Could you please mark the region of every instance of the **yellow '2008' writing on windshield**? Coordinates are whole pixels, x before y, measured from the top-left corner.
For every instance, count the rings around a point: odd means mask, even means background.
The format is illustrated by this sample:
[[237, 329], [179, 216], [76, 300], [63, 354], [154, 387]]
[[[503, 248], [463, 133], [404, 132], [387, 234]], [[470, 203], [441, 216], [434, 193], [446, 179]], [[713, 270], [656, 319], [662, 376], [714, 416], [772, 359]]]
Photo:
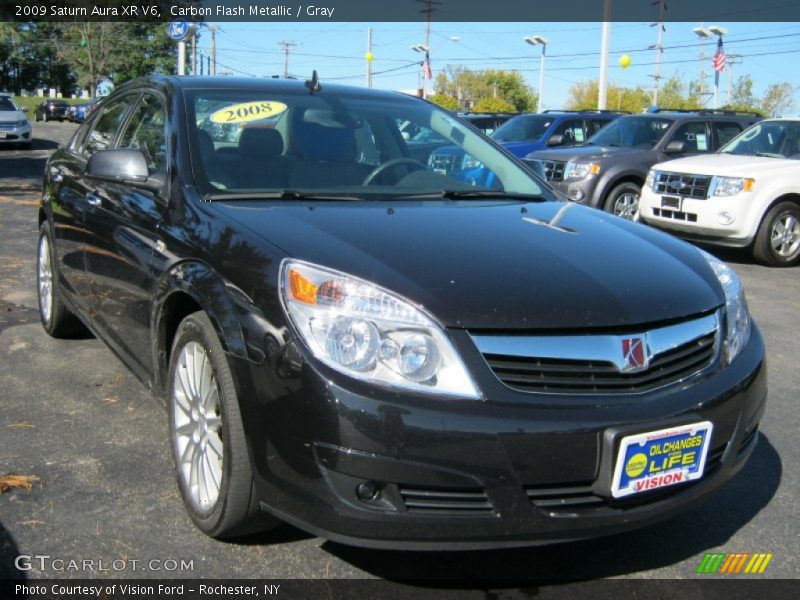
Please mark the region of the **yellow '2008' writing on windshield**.
[[263, 101], [250, 102], [237, 104], [215, 111], [210, 117], [211, 122], [226, 124], [241, 123], [273, 117], [287, 110], [287, 106], [281, 102]]

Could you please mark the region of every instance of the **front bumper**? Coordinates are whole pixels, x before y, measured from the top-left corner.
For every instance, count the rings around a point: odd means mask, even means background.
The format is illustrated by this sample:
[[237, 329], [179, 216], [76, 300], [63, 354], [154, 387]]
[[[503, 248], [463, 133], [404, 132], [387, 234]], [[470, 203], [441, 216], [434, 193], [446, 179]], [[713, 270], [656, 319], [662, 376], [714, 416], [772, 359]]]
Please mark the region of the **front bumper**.
[[0, 144], [7, 143], [23, 143], [30, 142], [32, 138], [32, 129], [30, 124], [22, 126], [17, 126], [9, 128], [0, 128]]
[[[671, 516], [704, 499], [742, 468], [755, 444], [767, 394], [764, 346], [756, 326], [748, 346], [730, 367], [713, 369], [695, 382], [628, 396], [562, 396], [520, 393], [505, 387], [486, 367], [476, 349], [463, 355], [485, 396], [484, 400], [439, 399], [388, 391], [346, 378], [304, 357], [304, 350], [292, 342], [276, 357], [259, 366], [232, 358], [256, 480], [256, 494], [264, 509], [301, 528], [329, 539], [359, 546], [410, 549], [467, 549], [525, 545], [600, 536], [647, 525]], [[616, 449], [622, 436], [705, 420], [715, 424], [703, 479], [625, 500], [612, 500], [609, 489]], [[379, 492], [375, 498], [359, 497], [359, 484], [370, 482]], [[467, 333], [451, 332], [463, 353]]]
[[550, 184], [574, 201], [585, 205], [594, 206], [598, 205], [595, 197], [598, 184], [598, 177], [593, 177], [587, 177], [583, 179], [570, 179], [558, 181], [549, 181]]
[[752, 193], [744, 192], [732, 197], [713, 197], [701, 199], [681, 197], [680, 210], [668, 210], [661, 207], [662, 195], [654, 193], [650, 188], [645, 187], [642, 191], [639, 204], [640, 216], [647, 223], [676, 233], [686, 238], [721, 245], [736, 247], [744, 247], [752, 243], [754, 236], [753, 223], [761, 222], [757, 215], [751, 213], [757, 209], [757, 203], [753, 202]]

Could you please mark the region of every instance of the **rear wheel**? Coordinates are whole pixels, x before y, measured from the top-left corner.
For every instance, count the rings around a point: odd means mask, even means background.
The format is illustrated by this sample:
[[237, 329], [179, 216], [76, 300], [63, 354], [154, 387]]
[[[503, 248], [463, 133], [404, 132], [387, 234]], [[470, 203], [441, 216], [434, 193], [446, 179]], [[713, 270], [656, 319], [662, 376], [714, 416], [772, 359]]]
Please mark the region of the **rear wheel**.
[[800, 256], [800, 206], [789, 200], [778, 204], [771, 208], [763, 220], [756, 236], [753, 248], [753, 254], [758, 261], [771, 266], [786, 267], [796, 264]]
[[58, 287], [55, 266], [55, 254], [47, 222], [44, 222], [40, 229], [37, 257], [37, 288], [40, 319], [44, 329], [51, 336], [56, 338], [69, 337], [84, 331], [84, 327], [77, 317], [63, 304]]
[[274, 527], [280, 522], [260, 512], [253, 498], [253, 478], [238, 401], [230, 369], [213, 325], [205, 313], [197, 312], [190, 315], [178, 326], [171, 354], [169, 384], [167, 388], [171, 442], [179, 487], [188, 513], [199, 529], [213, 538], [225, 538]]
[[617, 216], [630, 220], [638, 220], [639, 214], [639, 200], [642, 187], [632, 182], [625, 182], [616, 186], [609, 194], [604, 205], [604, 210]]

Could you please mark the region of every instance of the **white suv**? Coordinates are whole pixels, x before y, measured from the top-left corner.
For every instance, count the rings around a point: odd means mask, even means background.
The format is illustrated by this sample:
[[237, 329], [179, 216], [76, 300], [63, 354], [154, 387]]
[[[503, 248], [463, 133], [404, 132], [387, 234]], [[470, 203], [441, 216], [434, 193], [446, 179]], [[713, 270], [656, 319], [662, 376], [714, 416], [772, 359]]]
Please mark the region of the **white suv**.
[[649, 173], [640, 198], [640, 218], [649, 224], [677, 233], [686, 238], [707, 243], [738, 247], [752, 246], [753, 255], [761, 262], [775, 266], [790, 266], [800, 260], [800, 118], [781, 118], [760, 121], [737, 136], [715, 154], [684, 158], [655, 165]]

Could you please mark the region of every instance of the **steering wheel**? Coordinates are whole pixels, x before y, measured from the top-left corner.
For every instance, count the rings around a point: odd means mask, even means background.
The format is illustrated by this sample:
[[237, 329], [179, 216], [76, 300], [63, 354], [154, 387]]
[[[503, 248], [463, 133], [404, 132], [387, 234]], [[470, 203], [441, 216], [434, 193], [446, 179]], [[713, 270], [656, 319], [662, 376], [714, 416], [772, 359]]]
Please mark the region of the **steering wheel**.
[[370, 186], [376, 178], [387, 170], [395, 167], [399, 165], [406, 164], [418, 167], [418, 169], [427, 169], [426, 165], [419, 160], [407, 157], [403, 157], [399, 158], [393, 159], [379, 165], [369, 173], [362, 183], [362, 186]]

